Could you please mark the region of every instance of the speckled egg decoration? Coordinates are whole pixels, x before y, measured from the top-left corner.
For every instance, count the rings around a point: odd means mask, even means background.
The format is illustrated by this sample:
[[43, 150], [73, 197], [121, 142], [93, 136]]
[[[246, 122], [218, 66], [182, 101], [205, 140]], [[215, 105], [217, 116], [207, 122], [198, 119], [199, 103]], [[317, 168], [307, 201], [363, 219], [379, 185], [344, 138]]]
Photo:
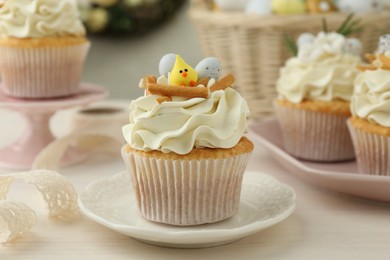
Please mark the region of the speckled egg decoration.
[[300, 47], [304, 45], [304, 44], [308, 44], [313, 43], [313, 42], [315, 38], [316, 37], [312, 34], [308, 33], [305, 33], [301, 34], [298, 38], [297, 43], [298, 47]]
[[216, 58], [212, 57], [208, 57], [199, 62], [197, 66], [195, 68], [196, 72], [198, 73], [199, 79], [205, 78], [209, 78], [209, 79], [213, 78], [216, 80], [218, 80], [220, 76], [221, 72], [221, 62]]
[[378, 52], [380, 53], [384, 53], [390, 51], [390, 34], [385, 35], [381, 36], [379, 40], [379, 44], [378, 47], [379, 45]]
[[360, 13], [371, 12], [380, 11], [384, 8], [382, 0], [339, 0], [337, 3], [339, 9], [343, 12], [349, 12]]
[[360, 40], [359, 40], [355, 38], [350, 38], [349, 40], [348, 38], [343, 47], [343, 51], [346, 53], [357, 56], [359, 56], [361, 55], [363, 50], [363, 46]]
[[251, 14], [264, 15], [268, 15], [272, 13], [271, 4], [271, 0], [251, 0], [247, 5], [245, 11], [245, 13], [249, 15]]
[[172, 69], [174, 66], [176, 59], [176, 54], [172, 53], [171, 53], [164, 55], [161, 59], [159, 63], [159, 71], [160, 75], [163, 75], [168, 76], [168, 74]]

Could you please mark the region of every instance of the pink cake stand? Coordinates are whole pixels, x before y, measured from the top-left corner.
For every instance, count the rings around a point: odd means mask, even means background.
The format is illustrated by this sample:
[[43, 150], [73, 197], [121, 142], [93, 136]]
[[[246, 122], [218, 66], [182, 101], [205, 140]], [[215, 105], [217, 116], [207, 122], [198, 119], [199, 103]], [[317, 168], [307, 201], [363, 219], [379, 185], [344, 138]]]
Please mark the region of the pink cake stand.
[[[88, 104], [105, 98], [109, 93], [100, 87], [89, 83], [82, 83], [79, 94], [64, 98], [44, 99], [17, 99], [9, 97], [0, 91], [0, 108], [10, 109], [19, 113], [25, 120], [27, 126], [22, 136], [12, 145], [0, 150], [0, 167], [3, 168], [18, 170], [31, 168], [33, 162], [36, 156], [50, 143], [55, 139], [49, 127], [50, 120], [54, 113], [60, 110]], [[70, 148], [63, 157], [61, 163], [62, 166], [69, 165], [81, 161], [86, 155], [74, 148]]]

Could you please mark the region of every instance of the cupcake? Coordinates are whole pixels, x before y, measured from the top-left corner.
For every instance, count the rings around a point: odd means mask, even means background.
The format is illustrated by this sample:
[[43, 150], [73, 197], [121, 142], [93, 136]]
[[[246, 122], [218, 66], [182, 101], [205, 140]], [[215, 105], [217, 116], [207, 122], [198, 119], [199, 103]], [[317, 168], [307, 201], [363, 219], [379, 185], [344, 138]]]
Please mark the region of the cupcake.
[[307, 33], [300, 36], [297, 43], [298, 51], [297, 56], [289, 59], [281, 70], [281, 75], [277, 82], [277, 91], [279, 95], [274, 104], [276, 113], [282, 132], [285, 150], [295, 157], [306, 160], [322, 162], [333, 162], [350, 160], [355, 157], [353, 146], [346, 123], [347, 119], [351, 116], [349, 107], [353, 89], [353, 83], [359, 72], [358, 67], [361, 63], [360, 53], [362, 48], [360, 41], [356, 39], [348, 39], [340, 33], [334, 32], [321, 32], [316, 36]]
[[375, 55], [367, 55], [371, 62], [370, 66], [362, 67], [363, 72], [356, 78], [355, 85], [355, 89], [351, 103], [352, 118], [348, 122], [354, 145], [356, 152], [358, 168], [360, 173], [372, 175], [381, 175], [390, 176], [390, 35], [386, 35], [380, 38], [380, 45], [379, 52]]
[[79, 91], [80, 80], [84, 64], [90, 45], [85, 36], [85, 30], [80, 19], [76, 2], [72, 0], [9, 0], [0, 5], [0, 72], [2, 79], [1, 89], [6, 95], [19, 98], [46, 98], [63, 97], [75, 94]]
[[133, 188], [140, 213], [144, 219], [156, 222], [180, 226], [187, 226], [218, 222], [233, 216], [238, 210], [243, 175], [254, 145], [243, 135], [247, 130], [248, 105], [238, 92], [230, 87], [234, 80], [233, 76], [229, 75], [220, 79], [210, 78], [201, 78], [197, 80], [199, 72], [194, 70], [179, 57], [176, 57], [176, 62], [168, 77], [162, 76], [158, 79], [151, 77], [141, 81], [140, 86], [145, 87], [148, 94], [131, 102], [130, 124], [123, 126], [123, 133], [127, 143], [122, 149], [122, 154], [132, 178]]

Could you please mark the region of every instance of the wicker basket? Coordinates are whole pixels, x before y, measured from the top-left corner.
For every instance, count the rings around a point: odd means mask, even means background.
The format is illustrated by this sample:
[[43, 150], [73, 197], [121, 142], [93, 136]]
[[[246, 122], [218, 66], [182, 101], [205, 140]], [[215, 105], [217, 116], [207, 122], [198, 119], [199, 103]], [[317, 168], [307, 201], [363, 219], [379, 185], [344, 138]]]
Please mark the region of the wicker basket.
[[[226, 73], [233, 73], [238, 81], [236, 87], [247, 100], [252, 112], [251, 120], [258, 120], [273, 115], [272, 101], [276, 96], [275, 83], [279, 75], [280, 68], [290, 56], [283, 42], [283, 38], [285, 34], [295, 37], [304, 32], [317, 33], [322, 30], [322, 19], [325, 15], [328, 22], [329, 30], [336, 30], [346, 18], [347, 14], [337, 13], [322, 15], [300, 15], [280, 16], [276, 15], [264, 16], [248, 16], [243, 13], [221, 12], [211, 11], [205, 8], [200, 3], [191, 5], [190, 16], [195, 26], [205, 55], [220, 58]], [[368, 52], [372, 53], [376, 49], [379, 36], [389, 31], [390, 25], [390, 12], [356, 15], [363, 20], [364, 30], [354, 37], [360, 38], [364, 46], [364, 53]]]

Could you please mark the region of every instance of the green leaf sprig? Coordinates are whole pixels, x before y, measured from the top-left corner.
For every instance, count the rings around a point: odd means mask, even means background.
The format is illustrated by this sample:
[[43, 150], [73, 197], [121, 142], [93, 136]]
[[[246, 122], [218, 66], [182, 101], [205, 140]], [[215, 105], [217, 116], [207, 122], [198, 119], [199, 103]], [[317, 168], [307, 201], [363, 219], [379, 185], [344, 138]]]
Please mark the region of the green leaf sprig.
[[[361, 24], [361, 19], [354, 19], [354, 14], [352, 13], [347, 16], [347, 17], [336, 31], [336, 32], [345, 36], [347, 36], [354, 33], [358, 33], [362, 31], [363, 30], [363, 26]], [[296, 41], [290, 36], [286, 34], [284, 36], [284, 43], [288, 50], [292, 55], [297, 56], [298, 52], [298, 47]], [[323, 32], [327, 33], [329, 32], [328, 23], [325, 17], [322, 20], [322, 28]]]
[[288, 50], [293, 56], [297, 56], [298, 54], [298, 47], [297, 43], [292, 37], [287, 34], [284, 34], [284, 43]]
[[348, 15], [348, 16], [337, 30], [336, 32], [345, 36], [347, 36], [354, 33], [358, 33], [362, 31], [363, 27], [360, 23], [361, 23], [361, 19], [352, 19], [354, 18], [354, 14], [352, 13]]

